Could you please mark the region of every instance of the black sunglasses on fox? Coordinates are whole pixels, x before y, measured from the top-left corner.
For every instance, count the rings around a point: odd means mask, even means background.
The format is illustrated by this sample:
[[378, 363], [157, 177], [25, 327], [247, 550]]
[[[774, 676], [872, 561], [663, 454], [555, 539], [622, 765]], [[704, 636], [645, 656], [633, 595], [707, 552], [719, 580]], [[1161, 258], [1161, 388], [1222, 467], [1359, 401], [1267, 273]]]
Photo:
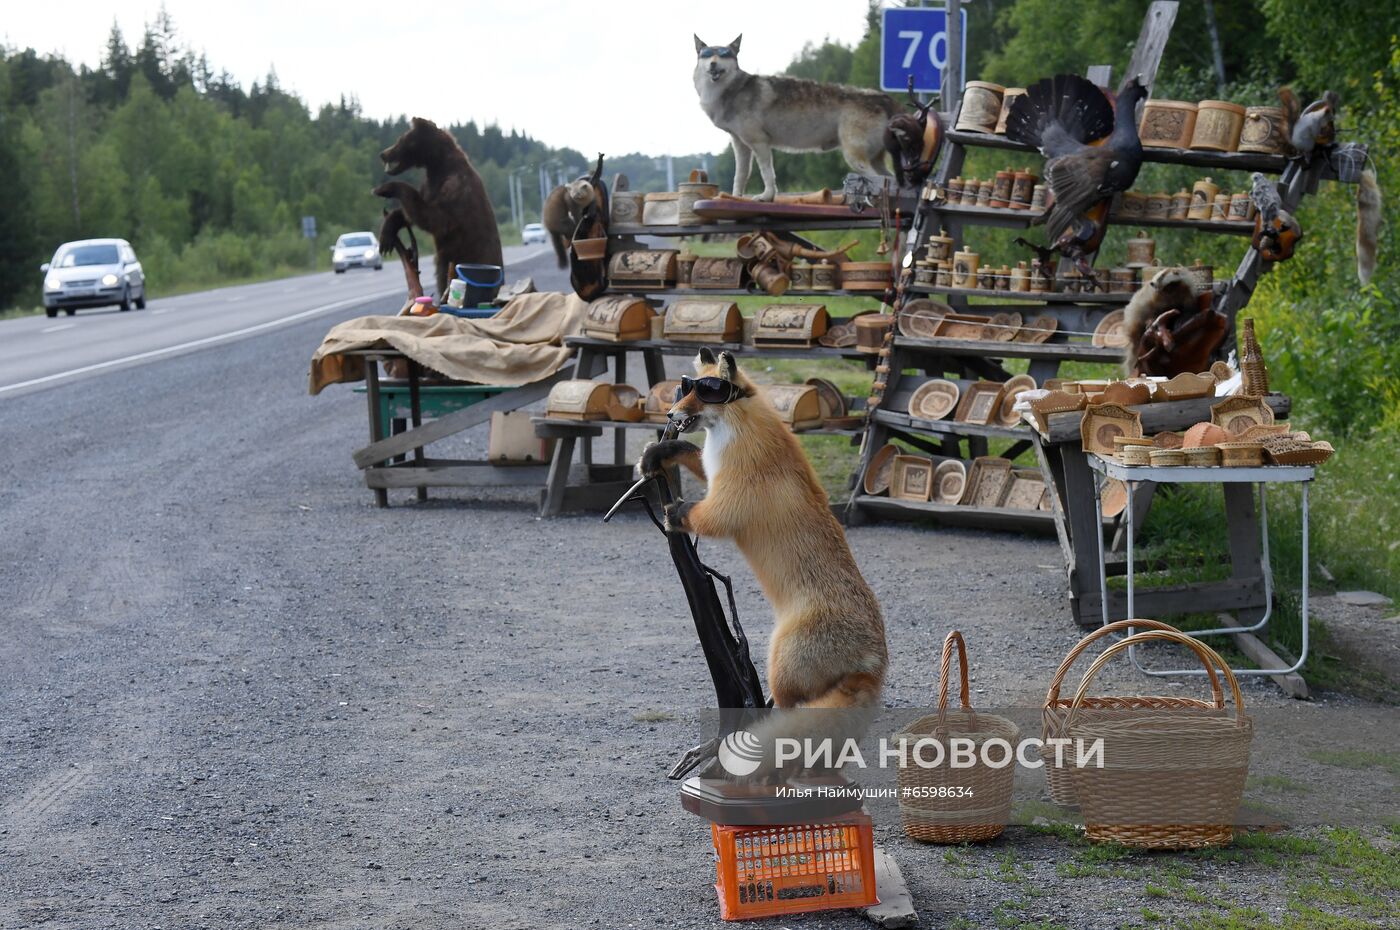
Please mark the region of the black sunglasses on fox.
[[682, 377], [680, 386], [676, 390], [676, 401], [678, 402], [693, 391], [701, 402], [708, 404], [727, 404], [742, 396], [742, 390], [731, 381], [717, 377], [706, 377], [695, 379], [688, 377]]
[[732, 51], [727, 47], [711, 47], [702, 49], [698, 54], [700, 58], [707, 58], [717, 55], [722, 58], [727, 58], [732, 55]]

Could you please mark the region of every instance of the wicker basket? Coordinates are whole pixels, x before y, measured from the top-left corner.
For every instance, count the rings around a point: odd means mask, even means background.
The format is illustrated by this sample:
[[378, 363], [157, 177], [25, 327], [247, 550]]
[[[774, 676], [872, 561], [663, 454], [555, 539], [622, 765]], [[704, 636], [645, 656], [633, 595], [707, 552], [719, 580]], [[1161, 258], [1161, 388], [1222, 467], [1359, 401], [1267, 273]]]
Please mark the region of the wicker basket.
[[[1065, 733], [1078, 745], [1103, 740], [1101, 764], [1075, 764], [1070, 773], [1083, 816], [1087, 839], [1145, 849], [1203, 848], [1230, 844], [1247, 776], [1253, 730], [1251, 718], [1245, 715], [1238, 682], [1222, 658], [1199, 640], [1179, 632], [1153, 629], [1121, 640], [1102, 652], [1085, 673], [1065, 721]], [[1121, 712], [1116, 714], [1084, 713], [1086, 694], [1094, 678], [1111, 659], [1134, 645], [1165, 640], [1189, 647], [1204, 666], [1218, 705], [1222, 698], [1217, 669], [1230, 687], [1235, 711], [1182, 709]]]
[[[1051, 797], [1055, 803], [1069, 807], [1077, 806], [1070, 774], [1072, 765], [1056, 766], [1056, 754], [1049, 740], [1066, 737], [1065, 723], [1073, 701], [1059, 697], [1061, 686], [1073, 663], [1096, 641], [1108, 635], [1136, 628], [1178, 632], [1175, 627], [1155, 620], [1133, 619], [1114, 622], [1092, 631], [1070, 650], [1054, 673], [1042, 710], [1042, 737], [1044, 744], [1040, 749]], [[1083, 707], [1089, 710], [1151, 710], [1173, 708], [1221, 708], [1223, 703], [1214, 704], [1190, 698], [1142, 696], [1103, 696], [1084, 699]], [[1065, 756], [1062, 761], [1070, 762]]]
[[[942, 648], [938, 689], [938, 713], [914, 720], [895, 736], [896, 743], [904, 745], [908, 754], [897, 771], [901, 798], [900, 809], [904, 829], [911, 838], [925, 842], [951, 844], [990, 840], [1001, 834], [1010, 818], [1015, 764], [994, 768], [982, 760], [982, 744], [996, 737], [1006, 741], [1014, 754], [1020, 728], [1006, 717], [976, 713], [970, 706], [966, 652], [962, 634], [954, 629], [946, 637]], [[973, 766], [955, 768], [947, 764], [950, 738], [972, 739], [979, 757]], [[948, 713], [947, 706], [951, 659], [955, 645], [959, 656], [961, 710]], [[920, 754], [926, 759], [933, 749], [920, 753], [915, 746], [922, 740], [933, 740], [942, 745], [944, 763], [934, 767], [921, 766], [914, 758]]]

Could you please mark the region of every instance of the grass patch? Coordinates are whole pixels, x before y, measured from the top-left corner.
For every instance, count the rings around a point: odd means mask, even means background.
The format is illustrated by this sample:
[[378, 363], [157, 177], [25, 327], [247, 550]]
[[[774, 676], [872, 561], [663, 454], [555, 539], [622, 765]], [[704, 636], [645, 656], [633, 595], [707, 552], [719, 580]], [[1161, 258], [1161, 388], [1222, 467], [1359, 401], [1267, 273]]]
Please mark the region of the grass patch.
[[1320, 750], [1307, 753], [1309, 759], [1331, 766], [1351, 769], [1380, 768], [1394, 775], [1400, 775], [1400, 754], [1391, 752], [1356, 750], [1344, 750], [1336, 751]]
[[636, 722], [651, 723], [669, 721], [676, 719], [672, 713], [664, 711], [648, 709], [640, 712], [634, 713], [631, 718]]
[[1267, 790], [1292, 793], [1308, 793], [1311, 789], [1306, 785], [1285, 776], [1271, 775], [1263, 776], [1249, 776], [1247, 780], [1247, 787], [1251, 789]]

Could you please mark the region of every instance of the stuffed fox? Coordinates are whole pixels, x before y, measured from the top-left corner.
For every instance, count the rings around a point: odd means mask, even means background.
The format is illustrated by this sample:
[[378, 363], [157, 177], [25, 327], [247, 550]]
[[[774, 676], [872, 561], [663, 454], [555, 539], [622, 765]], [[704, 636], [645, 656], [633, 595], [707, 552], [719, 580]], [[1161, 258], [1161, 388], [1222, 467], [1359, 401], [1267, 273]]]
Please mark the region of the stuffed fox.
[[735, 540], [773, 606], [776, 622], [770, 645], [768, 667], [769, 688], [776, 708], [874, 709], [878, 705], [888, 660], [881, 606], [859, 570], [825, 492], [797, 440], [759, 388], [740, 372], [732, 354], [702, 348], [696, 360], [697, 379], [683, 379], [679, 397], [667, 415], [683, 434], [703, 428], [708, 434], [703, 450], [685, 440], [662, 441], [647, 447], [638, 465], [641, 473], [653, 476], [674, 463], [685, 467], [709, 485], [705, 498], [697, 502], [677, 501], [666, 510], [666, 530]]

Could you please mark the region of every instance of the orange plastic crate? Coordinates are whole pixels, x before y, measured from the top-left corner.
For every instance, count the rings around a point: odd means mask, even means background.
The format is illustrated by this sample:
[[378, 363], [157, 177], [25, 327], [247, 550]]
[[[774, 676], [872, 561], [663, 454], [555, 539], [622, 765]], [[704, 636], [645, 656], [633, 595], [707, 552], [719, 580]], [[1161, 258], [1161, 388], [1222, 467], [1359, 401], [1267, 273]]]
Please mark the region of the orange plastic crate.
[[729, 826], [712, 824], [712, 837], [717, 864], [716, 891], [723, 920], [737, 920], [839, 908], [863, 908], [877, 903], [871, 818], [859, 813], [826, 822], [775, 826]]

